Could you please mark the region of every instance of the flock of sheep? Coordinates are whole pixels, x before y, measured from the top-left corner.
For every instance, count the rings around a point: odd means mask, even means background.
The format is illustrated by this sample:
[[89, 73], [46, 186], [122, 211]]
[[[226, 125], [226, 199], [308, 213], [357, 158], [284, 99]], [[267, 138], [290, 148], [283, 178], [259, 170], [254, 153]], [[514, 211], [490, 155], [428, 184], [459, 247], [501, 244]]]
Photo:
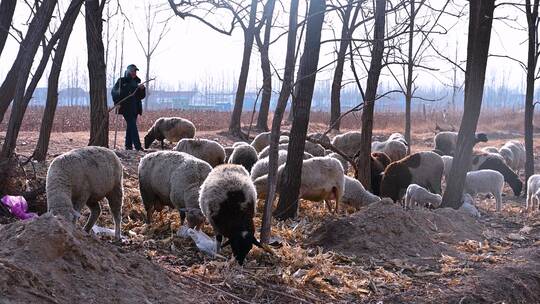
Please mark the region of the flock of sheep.
[[[266, 197], [268, 177], [270, 132], [260, 133], [251, 143], [239, 142], [225, 148], [215, 141], [195, 138], [195, 126], [190, 121], [180, 118], [159, 118], [144, 138], [146, 149], [157, 139], [163, 148], [163, 139], [178, 143], [172, 151], [159, 151], [146, 154], [140, 161], [138, 169], [140, 194], [146, 211], [146, 224], [151, 224], [153, 213], [167, 206], [179, 210], [182, 225], [186, 221], [189, 228], [200, 229], [206, 220], [210, 223], [216, 236], [216, 251], [229, 244], [237, 261], [242, 264], [253, 245], [263, 247], [255, 237], [254, 217], [258, 200]], [[435, 137], [435, 150], [407, 154], [408, 144], [400, 133], [394, 133], [385, 141], [373, 141], [372, 148], [371, 182], [374, 192], [367, 191], [359, 181], [347, 175], [349, 164], [340, 155], [326, 150], [320, 145], [307, 141], [304, 153], [299, 198], [314, 201], [324, 201], [331, 210], [329, 202], [335, 200], [335, 212], [341, 202], [355, 208], [378, 202], [383, 198], [389, 198], [397, 202], [403, 199], [407, 208], [416, 205], [437, 207], [441, 205], [441, 181], [448, 176], [456, 146], [457, 133], [440, 131]], [[83, 206], [88, 206], [91, 212], [84, 229], [90, 232], [101, 212], [99, 200], [107, 198], [115, 225], [115, 238], [121, 238], [121, 211], [123, 195], [122, 166], [114, 151], [100, 147], [83, 147], [60, 155], [51, 162], [46, 181], [48, 211], [75, 222]], [[522, 184], [517, 173], [523, 168], [525, 152], [521, 143], [510, 141], [499, 149], [489, 147], [474, 153], [470, 171], [466, 178], [462, 209], [472, 216], [480, 216], [474, 205], [473, 196], [479, 193], [490, 193], [495, 196], [497, 211], [501, 209], [503, 184], [508, 182], [516, 196], [521, 194]], [[360, 148], [360, 132], [347, 132], [331, 139], [322, 134], [310, 134], [319, 140], [329, 143], [352, 158]], [[537, 209], [540, 196], [540, 175], [535, 175], [528, 180], [527, 208]], [[287, 159], [288, 132], [280, 137], [278, 160], [278, 181], [282, 173]], [[484, 133], [476, 136], [477, 141], [488, 141]]]

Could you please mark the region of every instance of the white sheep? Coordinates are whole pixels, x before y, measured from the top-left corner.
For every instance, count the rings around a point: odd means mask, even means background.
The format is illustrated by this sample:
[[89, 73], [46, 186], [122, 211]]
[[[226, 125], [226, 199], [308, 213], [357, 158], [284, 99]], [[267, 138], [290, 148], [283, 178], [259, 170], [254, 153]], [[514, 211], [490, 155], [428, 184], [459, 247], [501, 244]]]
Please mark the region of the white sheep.
[[167, 139], [170, 143], [175, 143], [184, 138], [193, 138], [195, 135], [196, 129], [194, 125], [191, 121], [178, 117], [161, 117], [155, 121], [152, 127], [148, 131], [144, 139], [145, 149], [148, 149], [155, 140], [159, 140], [161, 143], [161, 149], [165, 148], [164, 147], [164, 139]]
[[335, 147], [350, 157], [352, 157], [359, 151], [361, 142], [361, 133], [357, 131], [351, 131], [343, 134], [338, 135], [333, 138], [332, 143]]
[[[453, 156], [455, 152], [457, 143], [458, 133], [449, 131], [444, 131], [436, 134], [434, 140], [435, 150], [440, 151], [444, 155], [449, 155]], [[479, 142], [487, 142], [488, 140], [486, 133], [475, 133], [475, 144]]]
[[502, 203], [502, 193], [504, 185], [504, 178], [502, 174], [494, 170], [488, 169], [481, 170], [473, 171], [467, 173], [463, 192], [474, 196], [477, 194], [486, 194], [491, 193], [495, 197], [496, 203], [496, 208], [497, 212], [501, 211]]
[[245, 143], [241, 144], [235, 146], [233, 151], [228, 160], [228, 164], [239, 164], [243, 166], [250, 172], [254, 164], [258, 161], [258, 157], [257, 152], [251, 145]]
[[443, 174], [445, 178], [446, 182], [448, 182], [448, 180], [449, 176], [453, 161], [453, 157], [451, 156], [445, 155], [441, 156], [444, 166]]
[[[268, 157], [269, 153], [270, 146], [267, 147], [265, 147], [260, 153], [259, 151], [258, 158], [261, 159], [267, 157]], [[278, 149], [280, 151], [282, 150], [287, 151], [288, 149], [288, 143], [282, 143], [284, 144], [279, 144]], [[303, 159], [313, 158], [312, 157], [314, 156], [306, 151], [304, 151]]]
[[123, 197], [123, 188], [122, 184], [123, 174], [121, 162], [114, 152], [106, 148], [92, 146], [75, 149], [56, 157], [51, 163], [48, 169], [46, 180], [47, 210], [53, 214], [62, 216], [75, 223], [83, 206], [87, 205], [91, 213], [83, 230], [90, 232], [101, 212], [99, 201], [103, 198], [107, 198], [115, 226], [115, 237], [118, 241], [121, 236], [121, 212]]
[[242, 166], [233, 164], [226, 164], [214, 168], [207, 177], [200, 189], [199, 204], [202, 211], [212, 226], [216, 236], [216, 251], [219, 252], [224, 235], [228, 240], [222, 245], [224, 246], [230, 243], [234, 256], [241, 265], [254, 244], [255, 245], [261, 247], [261, 245], [254, 235], [255, 231], [253, 219], [255, 212], [257, 197], [255, 187], [247, 171]]
[[530, 176], [527, 182], [527, 192], [526, 207], [526, 211], [529, 211], [529, 209], [532, 209], [532, 211], [536, 211], [539, 209], [540, 203], [540, 174], [537, 174]]
[[[261, 152], [264, 148], [268, 146], [270, 143], [271, 132], [263, 132], [259, 134], [253, 139], [253, 140], [251, 144], [256, 150], [257, 152]], [[288, 134], [288, 132], [281, 132], [281, 137], [280, 135], [279, 142], [280, 144], [289, 142], [289, 137], [284, 134]]]
[[442, 200], [442, 196], [438, 194], [434, 194], [430, 192], [426, 189], [416, 184], [410, 184], [407, 188], [405, 196], [405, 207], [410, 208], [415, 204], [419, 204], [425, 207], [427, 207], [430, 203], [434, 208], [438, 208], [441, 204]]
[[[341, 200], [344, 192], [344, 182], [345, 184], [344, 172], [341, 163], [336, 159], [328, 157], [314, 157], [303, 161], [301, 176], [301, 183], [299, 197], [300, 198], [316, 202], [334, 200], [336, 201], [336, 206], [333, 212], [337, 212]], [[268, 174], [258, 178], [254, 181], [260, 199], [265, 199], [268, 179]], [[281, 165], [278, 169], [278, 184], [285, 167], [285, 165]]]
[[328, 154], [325, 156], [337, 159], [341, 163], [345, 173], [348, 172], [349, 167], [349, 163], [344, 157], [337, 153], [332, 152]]
[[139, 186], [143, 204], [147, 214], [147, 224], [151, 223], [152, 216], [154, 211], [160, 211], [165, 206], [173, 207], [177, 209], [180, 215], [182, 225], [187, 214], [187, 223], [190, 228], [195, 228], [199, 229], [204, 222], [204, 217], [201, 212], [198, 201], [199, 195], [199, 189], [207, 176], [212, 169], [208, 163], [183, 152], [169, 151], [160, 151], [148, 154], [141, 159], [138, 169]]
[[[269, 158], [268, 156], [266, 157], [258, 160], [253, 166], [251, 170], [251, 176], [252, 180], [254, 180], [260, 177], [268, 174], [269, 170]], [[278, 167], [286, 162], [287, 158], [287, 151], [283, 150], [279, 150], [278, 153]]]
[[383, 142], [377, 141], [372, 142], [372, 152], [382, 152], [386, 154], [390, 158], [392, 162], [397, 161], [403, 158], [407, 155], [407, 147], [402, 141], [394, 140], [388, 140]]
[[488, 153], [494, 153], [498, 154], [499, 152], [499, 151], [496, 147], [492, 146], [486, 146], [488, 147], [484, 147], [480, 150], [483, 152]]
[[309, 139], [315, 139], [327, 144], [330, 144], [331, 142], [330, 138], [326, 135], [323, 133], [311, 133], [307, 135], [308, 140]]
[[462, 204], [458, 210], [465, 213], [466, 214], [476, 218], [480, 218], [481, 216], [480, 212], [478, 210], [475, 206], [474, 204], [474, 200], [470, 194], [466, 193], [464, 193], [462, 199], [463, 200]]
[[504, 159], [507, 165], [514, 171], [519, 174], [520, 169], [524, 168], [525, 162], [525, 149], [523, 144], [517, 141], [508, 141], [499, 149], [499, 153]]
[[366, 190], [362, 184], [357, 180], [345, 175], [344, 192], [342, 197], [341, 202], [354, 208], [359, 209], [364, 206], [374, 203], [379, 202], [381, 199], [377, 196]]
[[225, 162], [226, 154], [224, 148], [217, 142], [212, 140], [204, 139], [181, 139], [173, 150], [180, 152], [184, 152], [203, 160], [209, 163], [213, 168]]
[[392, 133], [387, 140], [390, 141], [398, 141], [402, 142], [405, 146], [409, 146], [408, 145], [407, 141], [406, 141], [404, 136], [400, 133]]

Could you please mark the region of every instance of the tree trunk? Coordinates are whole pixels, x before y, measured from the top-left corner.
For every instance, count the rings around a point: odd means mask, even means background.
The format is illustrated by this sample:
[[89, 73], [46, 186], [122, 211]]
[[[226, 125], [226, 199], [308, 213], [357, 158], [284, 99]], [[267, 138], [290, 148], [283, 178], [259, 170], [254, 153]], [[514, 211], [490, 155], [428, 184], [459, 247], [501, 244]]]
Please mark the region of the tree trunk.
[[14, 151], [18, 134], [23, 116], [26, 109], [25, 96], [26, 86], [32, 65], [34, 57], [40, 42], [47, 28], [55, 8], [57, 0], [45, 0], [38, 9], [28, 29], [27, 35], [25, 38], [26, 43], [19, 61], [20, 65], [16, 67], [18, 71], [17, 75], [14, 99], [14, 105], [12, 109], [5, 140], [1, 152], [0, 158], [9, 158]]
[[258, 34], [256, 38], [261, 57], [261, 68], [263, 75], [263, 88], [261, 102], [256, 128], [262, 131], [268, 131], [268, 115], [270, 106], [272, 91], [272, 76], [269, 55], [270, 36], [272, 25], [273, 14], [275, 6], [275, 0], [269, 0], [266, 5], [265, 10], [265, 18], [266, 20], [264, 36], [264, 41], [261, 41]]
[[106, 68], [104, 58], [104, 47], [102, 37], [103, 24], [102, 23], [102, 15], [103, 9], [98, 0], [85, 0], [85, 7], [86, 39], [87, 40], [89, 83], [90, 107], [90, 136], [89, 145], [108, 147], [108, 129], [109, 129], [107, 100], [106, 77]]
[[353, 0], [349, 0], [343, 16], [343, 21], [341, 33], [341, 37], [337, 54], [336, 63], [331, 90], [331, 111], [330, 126], [332, 126], [332, 130], [339, 131], [340, 129], [340, 121], [338, 121], [341, 114], [341, 110], [340, 95], [342, 87], [343, 70], [346, 56], [346, 52], [349, 42], [350, 35], [349, 30], [349, 23], [354, 1]]
[[365, 188], [371, 190], [371, 145], [373, 124], [374, 106], [377, 93], [378, 82], [382, 66], [382, 60], [384, 49], [385, 10], [386, 0], [376, 0], [375, 16], [374, 35], [372, 53], [372, 57], [368, 74], [362, 117], [361, 144], [359, 152], [359, 156], [356, 161], [358, 169], [356, 178], [363, 184]]
[[290, 218], [295, 217], [298, 209], [298, 199], [301, 181], [302, 163], [311, 105], [316, 77], [319, 58], [321, 33], [325, 9], [325, 0], [311, 0], [307, 19], [306, 40], [304, 46], [303, 59], [299, 68], [298, 89], [298, 94], [294, 97], [294, 116], [291, 129], [291, 134], [288, 149], [287, 162], [280, 183], [280, 196], [277, 208], [275, 212], [277, 218], [283, 220]]
[[70, 21], [66, 28], [62, 32], [54, 56], [48, 80], [47, 91], [47, 99], [40, 130], [38, 141], [32, 157], [38, 161], [45, 161], [47, 155], [51, 131], [52, 131], [53, 123], [58, 100], [58, 88], [61, 69], [67, 47], [72, 30], [83, 2], [82, 0], [77, 1], [72, 1], [71, 6], [78, 2], [76, 9], [72, 16], [64, 18], [71, 18]]
[[413, 73], [413, 50], [414, 30], [415, 14], [416, 16], [415, 7], [415, 0], [410, 0], [410, 18], [409, 31], [408, 52], [407, 77], [405, 97], [405, 132], [404, 136], [408, 144], [407, 148], [407, 152], [410, 153], [411, 149], [411, 107], [412, 95]]
[[258, 0], [251, 0], [249, 23], [248, 26], [244, 33], [244, 47], [242, 63], [238, 83], [234, 107], [229, 128], [230, 133], [236, 136], [242, 137], [241, 126], [241, 117], [247, 82], [252, 48], [253, 44]]
[[528, 181], [529, 177], [534, 174], [534, 156], [533, 133], [534, 101], [535, 74], [537, 63], [538, 44], [537, 37], [538, 30], [537, 26], [538, 20], [538, 14], [539, 0], [534, 0], [534, 4], [531, 9], [531, 0], [526, 0], [526, 12], [528, 27], [528, 52], [527, 71], [526, 86], [525, 109], [524, 125], [525, 135], [525, 148], [526, 152], [525, 171], [525, 181]]
[[151, 56], [147, 56], [146, 61], [146, 71], [145, 80], [147, 84], [145, 101], [144, 104], [144, 108], [146, 112], [148, 109], [151, 91], [149, 87], [150, 72], [150, 68]]
[[472, 150], [475, 143], [475, 134], [482, 104], [483, 90], [493, 17], [494, 5], [494, 0], [486, 0], [484, 1], [470, 1], [470, 7], [469, 28], [467, 54], [467, 63], [465, 77], [464, 108], [460, 128], [458, 135], [456, 151], [447, 186], [443, 196], [442, 207], [451, 207], [457, 210], [461, 205], [461, 201], [466, 172], [470, 169], [472, 154]]
[[2, 0], [0, 4], [0, 55], [1, 55], [7, 39], [12, 21], [17, 2], [17, 0]]
[[298, 16], [298, 0], [291, 0], [289, 19], [289, 26], [285, 65], [285, 69], [283, 78], [283, 82], [274, 115], [272, 125], [269, 153], [269, 164], [267, 192], [267, 196], [264, 207], [261, 231], [261, 242], [268, 243], [270, 236], [271, 226], [272, 208], [276, 190], [276, 181], [278, 165], [278, 149], [281, 124], [293, 84], [294, 77], [296, 40]]

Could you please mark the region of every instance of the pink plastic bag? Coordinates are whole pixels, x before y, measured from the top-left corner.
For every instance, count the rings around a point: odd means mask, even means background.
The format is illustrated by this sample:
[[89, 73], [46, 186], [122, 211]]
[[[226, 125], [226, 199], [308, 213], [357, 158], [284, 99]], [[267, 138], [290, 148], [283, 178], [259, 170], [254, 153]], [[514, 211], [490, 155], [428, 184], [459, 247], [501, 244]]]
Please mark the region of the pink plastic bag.
[[4, 205], [7, 206], [12, 214], [19, 219], [24, 220], [32, 218], [37, 217], [37, 213], [27, 213], [28, 205], [24, 197], [20, 196], [13, 196], [5, 195], [1, 200]]

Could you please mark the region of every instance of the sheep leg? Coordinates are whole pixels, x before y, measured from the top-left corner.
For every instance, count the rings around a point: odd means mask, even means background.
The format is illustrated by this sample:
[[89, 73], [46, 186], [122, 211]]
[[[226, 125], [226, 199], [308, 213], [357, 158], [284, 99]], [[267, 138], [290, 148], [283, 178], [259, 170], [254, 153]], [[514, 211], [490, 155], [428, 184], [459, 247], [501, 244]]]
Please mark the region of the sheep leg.
[[532, 189], [528, 189], [527, 193], [525, 211], [528, 212], [529, 208], [533, 206], [533, 194], [531, 190]]
[[160, 140], [161, 146], [161, 150], [164, 150], [164, 140], [162, 140], [164, 139]]
[[405, 206], [406, 208], [410, 206], [411, 206], [411, 198], [408, 196], [406, 196], [405, 199]]
[[502, 207], [502, 195], [500, 191], [497, 192], [492, 194], [495, 196], [496, 204], [496, 211], [499, 212], [501, 211]]
[[220, 251], [223, 238], [223, 236], [219, 234], [216, 234], [216, 253], [219, 253]]
[[117, 241], [121, 240], [121, 232], [122, 210], [122, 200], [123, 194], [121, 186], [117, 186], [107, 197], [115, 226], [115, 238]]
[[184, 211], [180, 211], [179, 209], [180, 218], [180, 222], [181, 226], [183, 225], [186, 217], [186, 212]]
[[101, 208], [99, 202], [94, 200], [91, 200], [86, 203], [91, 212], [86, 224], [85, 223], [84, 229], [86, 232], [90, 232], [92, 228], [101, 214]]

